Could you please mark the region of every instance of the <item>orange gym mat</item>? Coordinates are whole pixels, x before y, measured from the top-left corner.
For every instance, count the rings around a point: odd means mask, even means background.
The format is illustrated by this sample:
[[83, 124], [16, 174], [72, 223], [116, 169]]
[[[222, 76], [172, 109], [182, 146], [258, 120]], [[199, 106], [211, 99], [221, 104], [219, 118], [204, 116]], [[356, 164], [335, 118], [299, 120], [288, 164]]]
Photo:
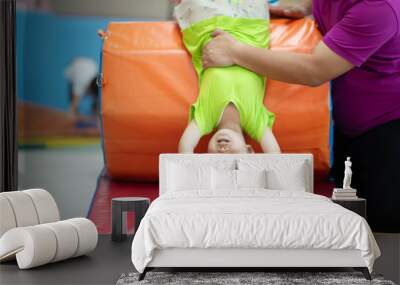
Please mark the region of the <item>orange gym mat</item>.
[[[175, 22], [114, 22], [109, 24], [102, 51], [102, 72], [101, 105], [102, 128], [104, 155], [108, 175], [113, 178], [141, 181], [158, 180], [158, 154], [177, 152], [179, 138], [188, 122], [189, 105], [197, 98], [197, 78], [189, 55], [183, 47], [178, 27]], [[265, 105], [276, 114], [276, 121], [273, 130], [283, 151], [289, 153], [314, 153], [316, 177], [327, 176], [330, 164], [330, 88], [328, 83], [316, 88], [287, 84], [269, 80], [266, 87]], [[287, 50], [299, 52], [311, 52], [321, 38], [313, 20], [308, 19], [292, 20], [277, 19], [271, 22], [271, 50]], [[205, 152], [208, 138], [203, 138], [196, 152]], [[260, 151], [259, 145], [252, 143], [256, 151]]]

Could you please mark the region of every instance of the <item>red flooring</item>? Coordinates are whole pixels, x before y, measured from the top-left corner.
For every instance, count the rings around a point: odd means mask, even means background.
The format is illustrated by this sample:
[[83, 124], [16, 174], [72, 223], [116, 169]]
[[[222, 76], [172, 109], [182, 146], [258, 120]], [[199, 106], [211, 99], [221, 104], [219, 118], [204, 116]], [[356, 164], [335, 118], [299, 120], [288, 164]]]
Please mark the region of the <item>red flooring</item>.
[[[137, 196], [150, 198], [151, 201], [158, 197], [158, 183], [150, 183], [113, 181], [103, 174], [100, 174], [96, 191], [92, 201], [88, 216], [96, 225], [100, 234], [111, 233], [111, 199], [115, 197]], [[330, 197], [332, 193], [333, 184], [329, 182], [315, 182], [314, 193]], [[128, 216], [128, 228], [132, 229], [133, 216]]]
[[[111, 233], [111, 199], [117, 197], [125, 197], [129, 196], [132, 197], [136, 196], [143, 197], [148, 197], [151, 201], [158, 197], [158, 183], [143, 183], [137, 182], [113, 181], [103, 174], [101, 174], [98, 179], [97, 188], [92, 201], [92, 204], [89, 210], [88, 217], [95, 223], [100, 234]], [[133, 217], [128, 215], [128, 229], [132, 228]]]

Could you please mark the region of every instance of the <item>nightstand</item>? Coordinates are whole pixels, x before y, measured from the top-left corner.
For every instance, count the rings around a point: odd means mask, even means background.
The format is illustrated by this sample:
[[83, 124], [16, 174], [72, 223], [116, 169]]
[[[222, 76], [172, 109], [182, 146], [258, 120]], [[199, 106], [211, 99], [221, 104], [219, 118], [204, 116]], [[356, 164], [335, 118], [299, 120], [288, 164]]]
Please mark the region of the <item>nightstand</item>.
[[126, 212], [135, 212], [135, 231], [136, 231], [150, 204], [150, 199], [142, 197], [122, 197], [118, 198], [112, 198], [112, 241], [122, 241], [126, 239], [126, 227], [127, 229], [126, 220]]
[[345, 208], [350, 210], [356, 213], [366, 219], [366, 199], [361, 198], [358, 198], [349, 200], [341, 199], [332, 199], [333, 202], [338, 204]]

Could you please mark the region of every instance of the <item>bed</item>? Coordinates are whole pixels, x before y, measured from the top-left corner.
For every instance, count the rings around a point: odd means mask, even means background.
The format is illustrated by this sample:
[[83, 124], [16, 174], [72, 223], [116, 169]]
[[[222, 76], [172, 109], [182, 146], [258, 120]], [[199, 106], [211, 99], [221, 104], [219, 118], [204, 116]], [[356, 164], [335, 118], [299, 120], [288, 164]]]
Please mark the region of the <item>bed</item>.
[[138, 279], [143, 279], [147, 271], [156, 268], [211, 267], [236, 268], [241, 271], [247, 268], [292, 267], [351, 267], [362, 271], [366, 279], [370, 279], [374, 261], [381, 254], [366, 220], [360, 216], [334, 203], [327, 197], [313, 194], [313, 156], [308, 154], [235, 154], [161, 154], [159, 162], [160, 195], [151, 205], [137, 230], [132, 245], [132, 261], [136, 269], [141, 273]]

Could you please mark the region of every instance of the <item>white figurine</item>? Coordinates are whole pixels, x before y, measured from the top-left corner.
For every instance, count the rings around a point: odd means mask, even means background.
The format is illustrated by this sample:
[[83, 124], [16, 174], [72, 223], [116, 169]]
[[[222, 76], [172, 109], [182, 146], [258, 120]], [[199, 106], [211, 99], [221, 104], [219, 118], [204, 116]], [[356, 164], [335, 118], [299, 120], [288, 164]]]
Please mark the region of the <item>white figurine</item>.
[[350, 157], [347, 157], [347, 159], [345, 162], [345, 170], [344, 174], [343, 189], [353, 189], [351, 188], [352, 172], [351, 168], [352, 166], [352, 162], [350, 161]]

